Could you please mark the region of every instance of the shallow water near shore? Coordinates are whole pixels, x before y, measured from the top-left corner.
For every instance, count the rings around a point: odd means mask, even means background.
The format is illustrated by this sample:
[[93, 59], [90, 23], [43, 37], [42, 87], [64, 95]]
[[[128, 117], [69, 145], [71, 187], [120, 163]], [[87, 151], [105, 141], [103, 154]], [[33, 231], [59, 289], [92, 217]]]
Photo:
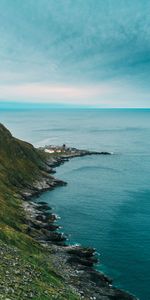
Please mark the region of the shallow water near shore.
[[77, 158], [73, 159], [56, 169], [56, 176], [61, 179], [67, 181], [68, 185], [40, 195], [41, 200], [46, 201], [54, 208], [55, 212], [61, 216], [59, 223], [63, 227], [63, 231], [68, 235], [69, 243], [79, 243], [95, 247], [100, 255], [101, 264], [96, 267], [103, 271], [114, 279], [114, 284], [134, 294], [142, 300], [150, 300], [150, 290], [149, 286], [150, 278], [150, 237], [149, 237], [150, 225], [150, 110], [62, 110], [44, 111], [41, 112], [37, 111], [6, 111], [0, 112], [0, 119], [16, 136], [32, 143], [36, 146], [43, 146], [46, 144], [60, 144], [65, 143], [68, 145], [91, 150], [104, 151], [111, 151], [115, 154], [111, 156], [91, 156]]

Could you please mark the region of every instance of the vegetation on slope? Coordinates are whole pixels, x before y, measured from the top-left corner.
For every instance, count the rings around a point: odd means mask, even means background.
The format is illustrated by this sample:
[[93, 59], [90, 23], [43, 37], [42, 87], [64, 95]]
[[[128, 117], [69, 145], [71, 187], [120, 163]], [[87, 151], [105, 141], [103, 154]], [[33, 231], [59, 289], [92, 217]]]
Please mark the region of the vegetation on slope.
[[33, 239], [26, 234], [27, 225], [26, 225], [24, 212], [21, 205], [22, 203], [22, 199], [20, 193], [24, 187], [30, 186], [33, 181], [43, 175], [45, 164], [43, 156], [30, 144], [14, 138], [8, 130], [0, 123], [0, 254], [1, 258], [0, 263], [0, 280], [1, 284], [0, 293], [0, 299], [13, 299], [17, 300], [32, 299], [36, 300], [57, 299], [80, 299], [65, 284], [60, 276], [56, 274], [51, 263], [50, 254], [49, 252]]

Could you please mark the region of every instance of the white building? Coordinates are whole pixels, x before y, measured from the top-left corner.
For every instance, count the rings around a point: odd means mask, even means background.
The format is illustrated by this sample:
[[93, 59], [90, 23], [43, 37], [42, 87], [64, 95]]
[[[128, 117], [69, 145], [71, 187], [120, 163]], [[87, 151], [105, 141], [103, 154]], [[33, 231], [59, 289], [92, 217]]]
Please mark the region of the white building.
[[44, 151], [47, 153], [53, 153], [56, 152], [52, 149], [45, 149]]

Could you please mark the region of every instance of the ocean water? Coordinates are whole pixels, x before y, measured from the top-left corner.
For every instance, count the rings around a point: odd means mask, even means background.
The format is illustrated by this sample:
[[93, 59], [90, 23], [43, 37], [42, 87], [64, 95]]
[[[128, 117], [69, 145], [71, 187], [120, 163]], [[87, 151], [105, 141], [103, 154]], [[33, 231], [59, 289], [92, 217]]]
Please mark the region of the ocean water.
[[55, 212], [61, 216], [59, 223], [63, 228], [69, 239], [68, 243], [79, 243], [95, 247], [99, 253], [100, 263], [97, 268], [112, 277], [114, 281], [114, 285], [129, 291], [134, 294], [142, 300], [150, 300], [150, 110], [69, 110], [35, 111], [0, 111], [0, 121], [6, 125], [16, 136], [32, 143], [36, 146], [65, 143], [70, 146], [100, 151], [111, 151], [115, 154], [111, 156], [92, 156], [73, 159], [56, 169], [56, 176], [68, 182], [67, 186], [58, 188], [50, 192], [47, 192], [41, 195], [41, 200], [46, 201], [52, 206]]

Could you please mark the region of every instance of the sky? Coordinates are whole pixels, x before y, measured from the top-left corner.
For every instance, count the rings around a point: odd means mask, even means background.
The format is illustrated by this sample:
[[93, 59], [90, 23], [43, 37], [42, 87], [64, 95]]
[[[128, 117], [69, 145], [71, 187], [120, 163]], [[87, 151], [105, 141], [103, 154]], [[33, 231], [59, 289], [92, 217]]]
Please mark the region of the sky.
[[77, 105], [98, 107], [102, 108], [115, 107], [150, 107], [150, 0], [12, 0], [0, 0], [0, 103], [6, 102], [53, 103], [60, 105]]

